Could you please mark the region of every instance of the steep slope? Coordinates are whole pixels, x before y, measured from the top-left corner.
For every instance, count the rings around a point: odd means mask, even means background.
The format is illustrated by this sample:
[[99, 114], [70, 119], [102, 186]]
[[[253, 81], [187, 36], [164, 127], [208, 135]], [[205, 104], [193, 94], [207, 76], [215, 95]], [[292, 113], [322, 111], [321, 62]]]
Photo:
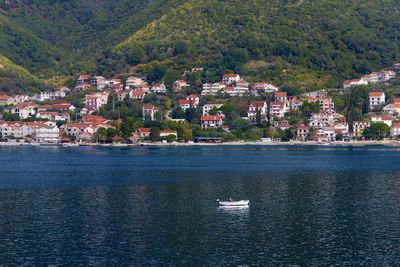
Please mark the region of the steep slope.
[[15, 64], [8, 59], [4, 56], [0, 55], [0, 92], [12, 93], [21, 92], [23, 88], [28, 89], [36, 88], [40, 87], [42, 88], [47, 86], [44, 81], [41, 80], [37, 77], [33, 75], [28, 71], [24, 68]]
[[[309, 86], [336, 86], [341, 79], [350, 77], [392, 64], [400, 55], [400, 20], [400, 8], [395, 0], [376, 1], [310, 0], [297, 1], [251, 0], [247, 1], [231, 0], [197, 0], [188, 2], [170, 11], [164, 16], [146, 26], [116, 46], [115, 51], [121, 51], [126, 55], [138, 47], [145, 48], [146, 54], [141, 60], [146, 63], [155, 60], [170, 64], [171, 60], [187, 66], [206, 65], [215, 68], [214, 75], [228, 69], [242, 72], [254, 78], [276, 79], [276, 80], [305, 88]], [[314, 79], [319, 79], [320, 83], [312, 83]], [[282, 80], [276, 78], [279, 73]], [[217, 68], [223, 66], [222, 70]]]
[[59, 52], [51, 45], [38, 38], [35, 34], [24, 28], [0, 14], [0, 53], [6, 56], [17, 64], [22, 65], [31, 71], [37, 73], [43, 72], [43, 70], [47, 71], [56, 69], [57, 62], [62, 60]]

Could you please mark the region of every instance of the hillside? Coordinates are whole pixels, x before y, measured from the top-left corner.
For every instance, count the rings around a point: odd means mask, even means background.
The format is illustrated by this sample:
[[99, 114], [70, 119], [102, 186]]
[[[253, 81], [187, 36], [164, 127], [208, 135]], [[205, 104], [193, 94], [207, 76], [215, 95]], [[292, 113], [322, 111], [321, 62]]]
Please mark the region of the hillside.
[[271, 80], [282, 86], [299, 87], [305, 90], [324, 87], [336, 87], [344, 80], [391, 65], [400, 58], [400, 20], [400, 8], [395, 0], [376, 1], [312, 0], [293, 1], [257, 0], [242, 1], [190, 0], [124, 0], [112, 1], [106, 0], [34, 1], [26, 0], [0, 0], [0, 53], [16, 64], [23, 67], [36, 76], [45, 79], [50, 79], [56, 76], [63, 78], [73, 76], [80, 72], [98, 73], [107, 76], [113, 76], [133, 69], [146, 75], [157, 72], [153, 79], [165, 78], [166, 73], [177, 73], [194, 66], [206, 67], [203, 80], [215, 81], [226, 71], [238, 72], [251, 81], [260, 80]]
[[[145, 63], [154, 60], [177, 63], [189, 66], [198, 65], [208, 65], [215, 68], [214, 73], [209, 73], [210, 76], [217, 75], [226, 70], [239, 71], [246, 76], [263, 79], [268, 79], [305, 87], [312, 85], [337, 86], [341, 79], [355, 76], [385, 66], [389, 66], [400, 56], [399, 7], [396, 1], [333, 1], [329, 0], [283, 1], [263, 1], [259, 0], [243, 1], [211, 1], [189, 1], [138, 31], [117, 46], [116, 50], [128, 54], [139, 46], [145, 48], [146, 56], [141, 60]], [[315, 84], [313, 80], [320, 80], [321, 84]], [[174, 68], [181, 68], [177, 64]]]
[[20, 88], [31, 89], [35, 88], [39, 89], [47, 86], [44, 81], [41, 80], [37, 77], [33, 75], [28, 71], [24, 68], [15, 64], [5, 57], [0, 54], [0, 91], [8, 93], [15, 93], [21, 91], [16, 89]]

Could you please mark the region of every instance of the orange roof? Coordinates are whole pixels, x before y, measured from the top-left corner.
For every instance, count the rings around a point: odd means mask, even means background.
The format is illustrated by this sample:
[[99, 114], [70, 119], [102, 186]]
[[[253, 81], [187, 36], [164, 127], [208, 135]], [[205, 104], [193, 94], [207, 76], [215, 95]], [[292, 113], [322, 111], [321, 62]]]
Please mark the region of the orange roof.
[[283, 108], [284, 107], [284, 103], [282, 102], [271, 102], [270, 105], [270, 107], [275, 106], [280, 106], [280, 108]]
[[260, 107], [264, 106], [265, 102], [263, 101], [251, 101], [250, 106], [256, 106]]
[[181, 99], [183, 100], [179, 100], [179, 104], [182, 105], [190, 105], [191, 103], [191, 101], [186, 99]]
[[217, 121], [222, 120], [222, 117], [220, 116], [201, 116], [201, 121]]
[[151, 132], [151, 128], [139, 128], [139, 132], [142, 133], [150, 133]]
[[287, 97], [287, 92], [277, 92], [275, 93], [276, 97]]
[[147, 110], [152, 109], [157, 109], [157, 108], [151, 105], [147, 105], [142, 107], [144, 108], [143, 109]]
[[133, 95], [138, 96], [143, 96], [144, 94], [144, 92], [142, 91], [135, 91], [134, 90]]
[[101, 116], [95, 115], [88, 115], [83, 118], [83, 119], [85, 123], [105, 123], [107, 120]]
[[238, 76], [238, 74], [226, 74], [222, 77], [231, 78], [233, 78]]
[[393, 98], [392, 101], [394, 104], [400, 103], [400, 98]]
[[392, 126], [392, 128], [400, 128], [400, 123], [393, 123]]
[[10, 96], [4, 95], [0, 95], [0, 100], [7, 100], [11, 98]]
[[371, 92], [370, 91], [369, 96], [375, 97], [379, 97], [383, 95], [383, 92]]

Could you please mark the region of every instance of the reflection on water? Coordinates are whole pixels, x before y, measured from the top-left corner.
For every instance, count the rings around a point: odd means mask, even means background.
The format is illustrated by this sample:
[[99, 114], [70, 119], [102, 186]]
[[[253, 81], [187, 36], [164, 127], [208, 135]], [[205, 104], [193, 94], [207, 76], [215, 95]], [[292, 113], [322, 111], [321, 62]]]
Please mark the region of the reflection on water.
[[[350, 266], [396, 266], [400, 260], [400, 155], [398, 150], [329, 148], [213, 147], [209, 148], [165, 148], [161, 149], [85, 148], [58, 149], [34, 148], [0, 148], [0, 162], [2, 169], [0, 177], [0, 265], [141, 266], [257, 265], [268, 266], [284, 265], [311, 266], [329, 265]], [[226, 199], [251, 199], [250, 207], [218, 207], [217, 198]]]

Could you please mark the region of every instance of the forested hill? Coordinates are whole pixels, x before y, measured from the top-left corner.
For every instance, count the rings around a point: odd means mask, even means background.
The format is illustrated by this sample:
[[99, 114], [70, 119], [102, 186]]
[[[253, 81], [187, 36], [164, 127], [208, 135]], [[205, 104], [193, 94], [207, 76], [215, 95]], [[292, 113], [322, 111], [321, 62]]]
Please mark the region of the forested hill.
[[188, 1], [178, 0], [95, 0], [34, 0], [0, 0], [0, 54], [42, 79], [73, 76], [82, 71], [107, 75], [116, 75], [128, 71], [139, 71], [145, 74], [157, 72], [153, 79], [163, 78], [165, 74], [197, 66], [206, 67], [206, 80], [215, 80], [223, 73], [229, 70], [238, 72], [250, 80], [272, 80], [281, 85], [297, 86], [302, 88], [327, 87], [337, 86], [342, 80], [389, 66], [400, 58], [400, 9], [398, 1], [392, 0], [369, 1], [327, 0], [280, 1], [274, 0], [192, 0]]

